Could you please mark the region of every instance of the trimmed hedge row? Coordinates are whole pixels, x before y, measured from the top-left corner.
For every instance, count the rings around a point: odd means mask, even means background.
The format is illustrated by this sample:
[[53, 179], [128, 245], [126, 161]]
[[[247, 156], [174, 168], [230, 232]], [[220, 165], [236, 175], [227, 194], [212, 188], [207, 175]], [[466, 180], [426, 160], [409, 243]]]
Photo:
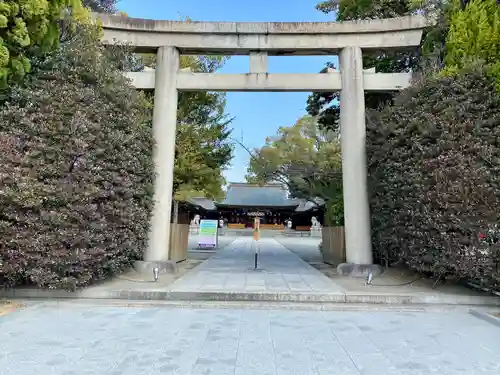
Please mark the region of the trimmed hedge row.
[[140, 259], [146, 246], [152, 198], [153, 169], [151, 128], [147, 103], [125, 80], [114, 62], [98, 44], [88, 31], [82, 30], [79, 37], [65, 43], [59, 51], [42, 62], [36, 74], [24, 86], [15, 88], [7, 101], [0, 108], [0, 248], [0, 277], [6, 285], [34, 284], [40, 287], [74, 289], [124, 270], [136, 259]]
[[368, 158], [374, 251], [379, 260], [390, 264], [401, 262], [416, 270], [440, 276], [450, 276], [475, 280], [491, 286], [500, 286], [500, 254], [498, 241], [490, 239], [497, 237], [500, 208], [500, 96], [495, 90], [495, 80], [483, 68], [474, 68], [458, 76], [429, 78], [408, 89], [396, 98], [394, 105], [368, 115]]

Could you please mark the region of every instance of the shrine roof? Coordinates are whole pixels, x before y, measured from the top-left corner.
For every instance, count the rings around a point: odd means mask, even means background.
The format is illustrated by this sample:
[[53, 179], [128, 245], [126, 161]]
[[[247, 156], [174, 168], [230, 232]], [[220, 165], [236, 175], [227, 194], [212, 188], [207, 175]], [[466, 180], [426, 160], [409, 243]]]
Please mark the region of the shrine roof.
[[225, 199], [223, 201], [216, 203], [216, 206], [226, 206], [267, 207], [285, 207], [296, 208], [299, 204], [296, 200], [290, 199], [289, 200], [287, 190], [280, 184], [270, 184], [262, 185], [243, 183], [231, 183], [228, 188]]
[[298, 212], [306, 212], [315, 208], [319, 208], [325, 204], [324, 200], [320, 198], [316, 198], [311, 201], [303, 199], [298, 199], [295, 201], [299, 204], [295, 211]]
[[210, 211], [215, 211], [217, 208], [214, 201], [206, 198], [200, 197], [196, 198], [191, 198], [187, 201], [195, 206], [198, 206], [205, 210]]
[[312, 201], [294, 198], [294, 199], [289, 198], [287, 190], [280, 184], [270, 184], [262, 185], [243, 183], [231, 183], [228, 188], [225, 199], [218, 202], [202, 197], [189, 198], [188, 203], [201, 208], [207, 211], [216, 211], [218, 207], [237, 207], [260, 208], [268, 207], [271, 208], [287, 208], [295, 210], [297, 212], [305, 212], [323, 206], [324, 202], [321, 198], [317, 198]]

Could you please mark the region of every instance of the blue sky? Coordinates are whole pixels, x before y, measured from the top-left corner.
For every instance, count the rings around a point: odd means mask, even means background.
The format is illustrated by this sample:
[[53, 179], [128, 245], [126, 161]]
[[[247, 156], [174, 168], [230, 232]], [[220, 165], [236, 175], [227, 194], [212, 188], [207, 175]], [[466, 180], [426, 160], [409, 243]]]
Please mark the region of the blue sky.
[[[333, 15], [325, 15], [313, 8], [318, 1], [312, 0], [257, 0], [247, 1], [225, 0], [121, 0], [117, 6], [131, 17], [155, 19], [181, 19], [188, 17], [197, 21], [239, 21], [243, 22], [274, 21], [278, 22], [317, 21], [333, 21]], [[305, 114], [305, 107], [308, 93], [249, 93], [237, 92], [227, 94], [227, 112], [235, 118], [232, 124], [233, 136], [250, 148], [259, 147], [263, 145], [267, 136], [275, 134], [278, 127], [293, 125], [298, 118]], [[322, 69], [327, 61], [336, 61], [336, 58], [325, 56], [304, 56], [300, 57], [269, 57], [269, 73], [314, 73]], [[229, 182], [243, 181], [249, 158], [248, 153], [240, 146], [236, 144], [231, 168], [224, 173]], [[219, 72], [223, 73], [247, 73], [249, 64], [248, 56], [233, 56]]]

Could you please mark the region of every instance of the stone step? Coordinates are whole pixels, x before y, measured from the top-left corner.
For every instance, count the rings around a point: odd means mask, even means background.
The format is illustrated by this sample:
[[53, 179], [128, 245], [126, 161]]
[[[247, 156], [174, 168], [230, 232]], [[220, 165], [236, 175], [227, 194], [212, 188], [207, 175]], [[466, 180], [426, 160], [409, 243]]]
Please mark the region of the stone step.
[[364, 292], [339, 292], [327, 293], [281, 292], [277, 293], [265, 292], [191, 291], [180, 291], [147, 289], [139, 290], [125, 290], [88, 289], [76, 292], [70, 292], [58, 290], [44, 290], [28, 288], [6, 289], [0, 292], [0, 297], [26, 299], [93, 299], [116, 300], [149, 301], [195, 301], [200, 302], [204, 301], [237, 302], [279, 302], [302, 303], [319, 303], [392, 305], [449, 305], [472, 306], [500, 306], [500, 298], [488, 296], [434, 294], [421, 292], [411, 293], [380, 293], [368, 291]]

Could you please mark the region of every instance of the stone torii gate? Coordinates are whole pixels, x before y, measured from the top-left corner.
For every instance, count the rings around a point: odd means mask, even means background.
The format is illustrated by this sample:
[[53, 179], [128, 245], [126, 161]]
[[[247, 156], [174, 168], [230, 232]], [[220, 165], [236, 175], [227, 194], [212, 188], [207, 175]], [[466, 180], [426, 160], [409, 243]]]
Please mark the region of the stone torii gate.
[[[104, 44], [131, 44], [137, 52], [153, 52], [157, 54], [156, 70], [127, 74], [137, 89], [155, 90], [154, 101], [153, 132], [156, 144], [154, 155], [156, 174], [153, 212], [149, 245], [144, 257], [146, 261], [163, 262], [170, 259], [169, 239], [172, 204], [174, 158], [177, 115], [178, 91], [292, 91], [323, 92], [340, 91], [340, 115], [346, 247], [346, 259], [349, 264], [372, 265], [371, 227], [367, 188], [365, 109], [364, 91], [399, 91], [410, 84], [411, 73], [382, 74], [363, 70], [362, 54], [384, 50], [406, 50], [419, 46], [423, 30], [428, 24], [424, 17], [416, 16], [355, 22], [270, 22], [262, 23], [161, 21], [95, 14], [102, 22]], [[339, 54], [340, 71], [323, 74], [276, 74], [268, 72], [268, 55], [328, 55]], [[179, 70], [179, 54], [204, 55], [210, 54], [227, 55], [250, 55], [249, 72], [240, 74], [193, 73]]]

